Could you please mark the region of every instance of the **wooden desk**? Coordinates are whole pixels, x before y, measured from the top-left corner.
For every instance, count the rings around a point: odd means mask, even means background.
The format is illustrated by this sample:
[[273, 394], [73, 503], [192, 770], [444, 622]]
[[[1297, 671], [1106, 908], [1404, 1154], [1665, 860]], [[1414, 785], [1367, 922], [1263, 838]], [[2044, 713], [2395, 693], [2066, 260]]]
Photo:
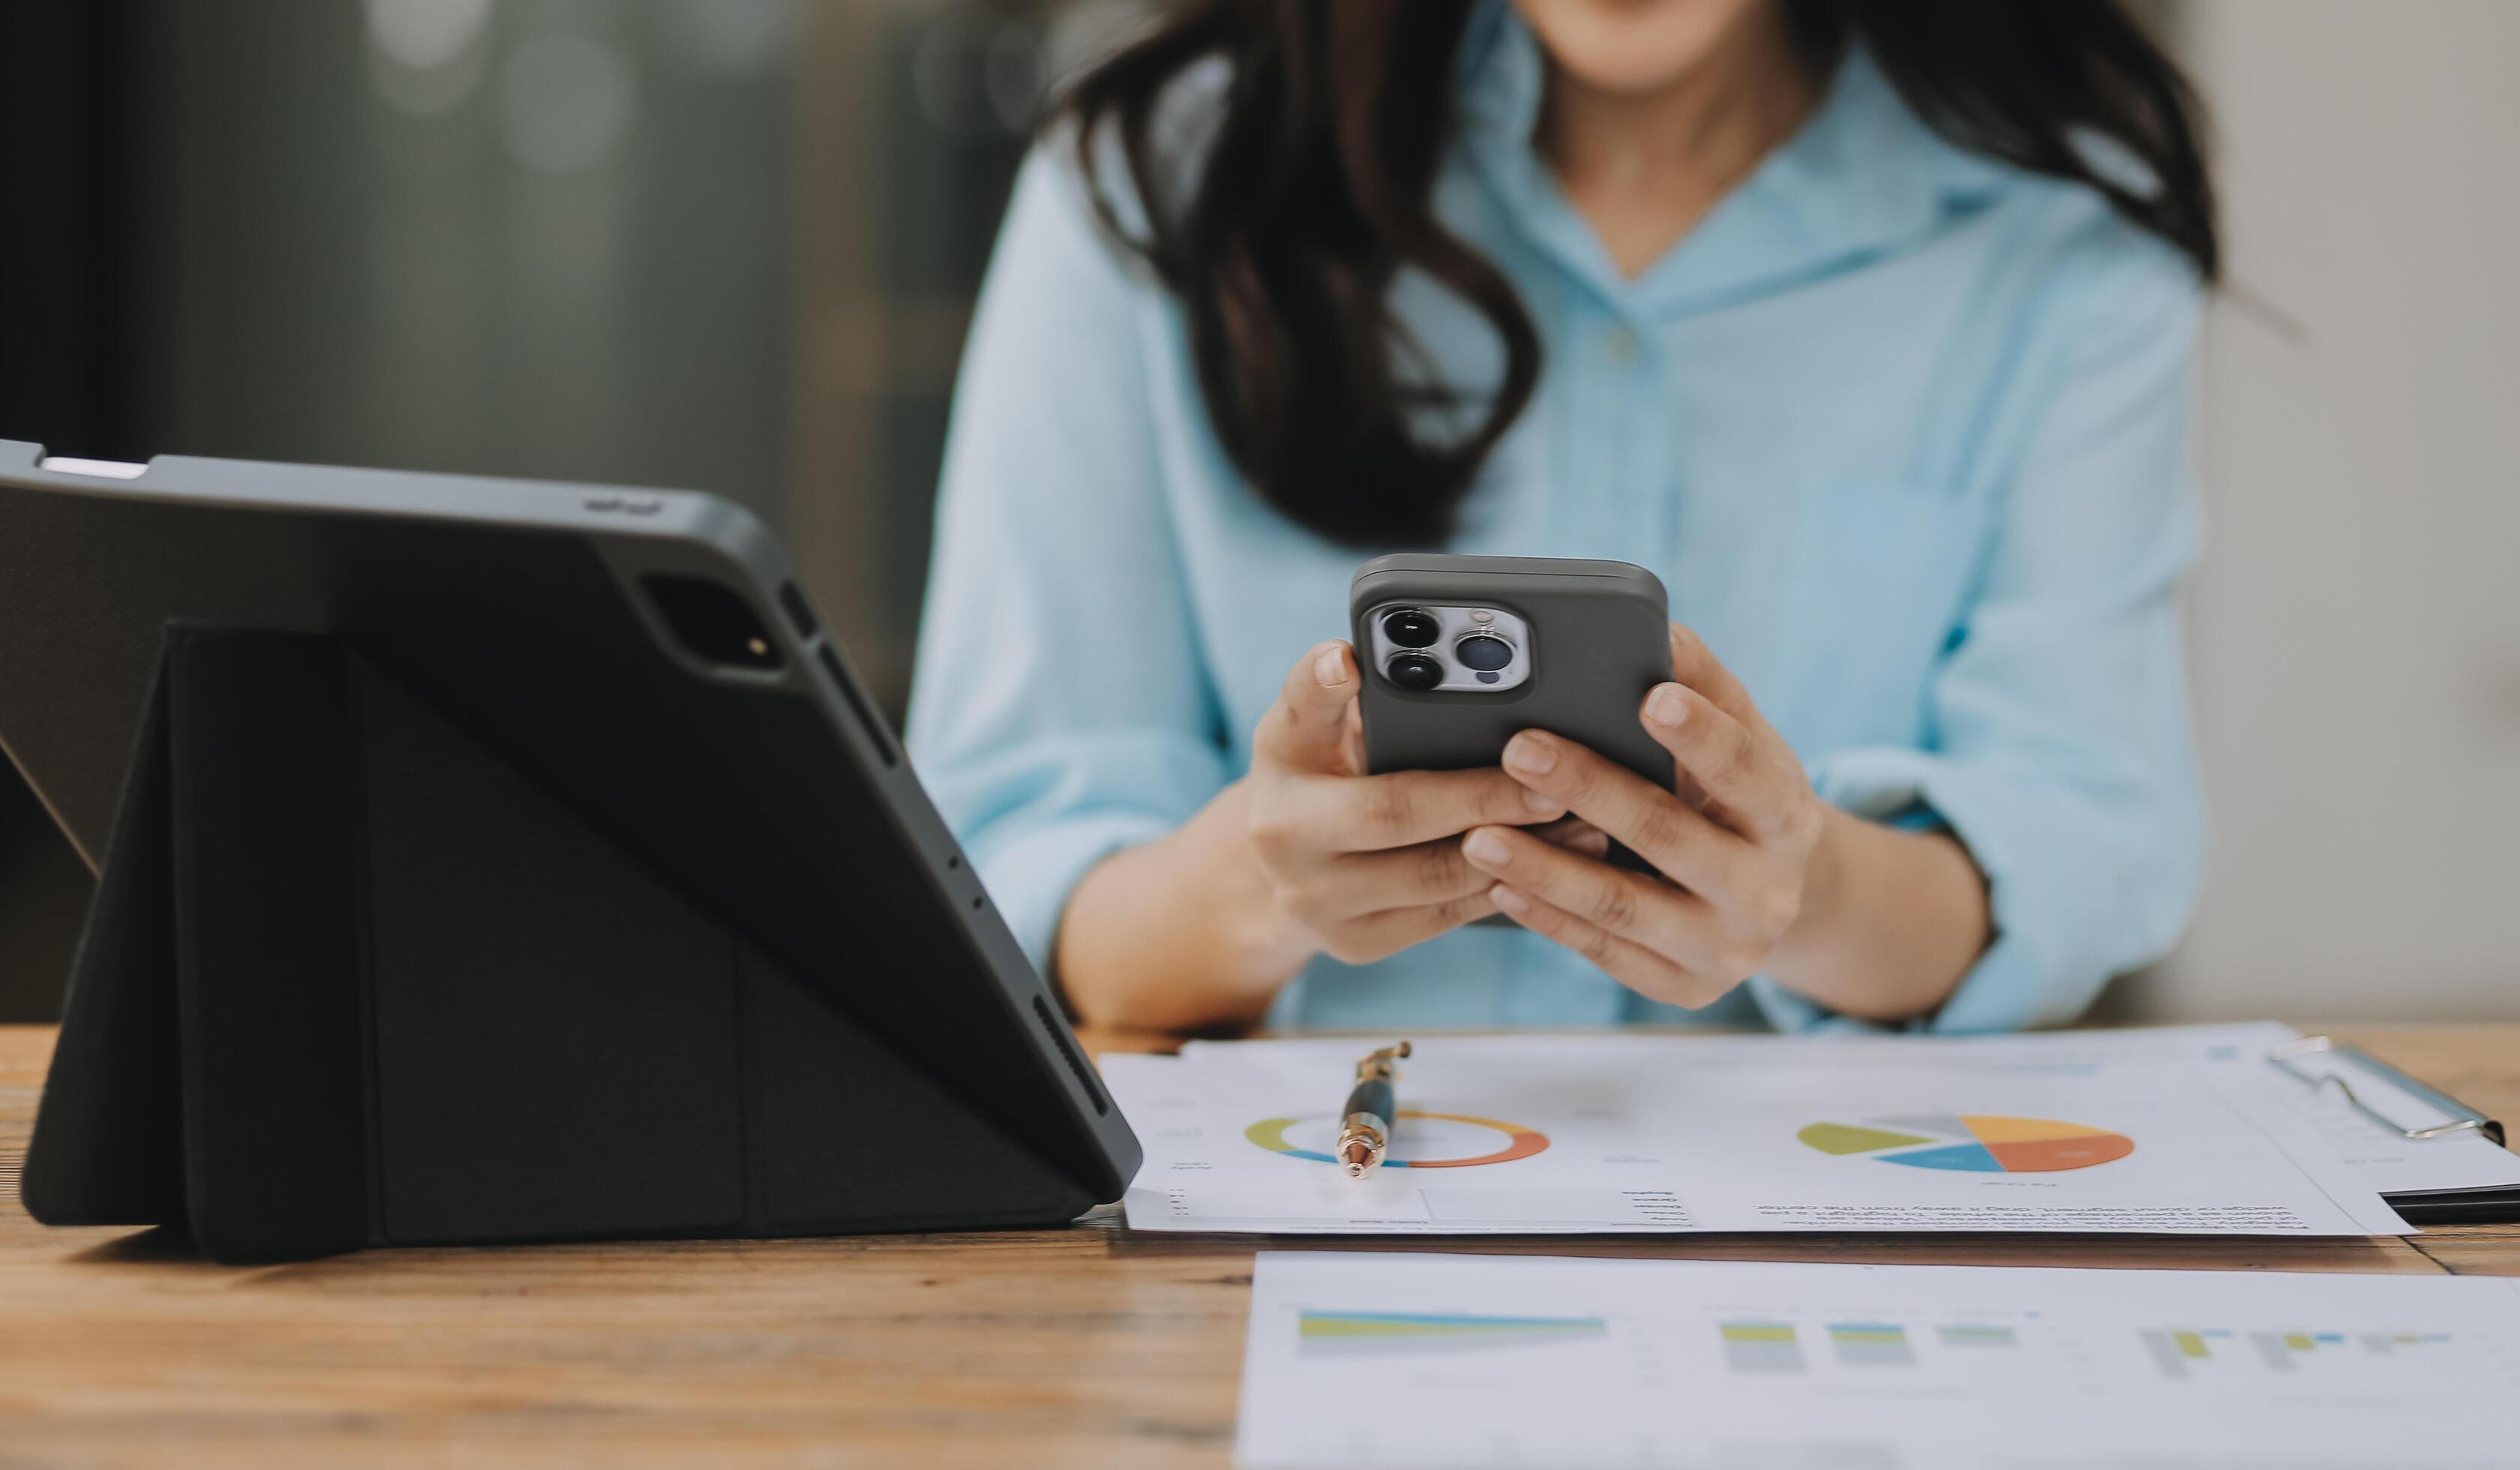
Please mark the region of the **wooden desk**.
[[[1224, 1465], [1230, 1453], [1253, 1241], [1124, 1232], [1111, 1209], [1060, 1230], [761, 1242], [375, 1252], [297, 1266], [234, 1270], [204, 1265], [148, 1231], [41, 1229], [16, 1206], [16, 1180], [53, 1032], [0, 1027], [0, 1463], [640, 1463], [664, 1460], [1044, 1466]], [[1701, 1258], [2520, 1273], [2520, 1226], [2437, 1229], [2415, 1241], [1707, 1236], [1441, 1241], [1445, 1250]], [[2520, 1116], [2520, 1025], [2351, 1030], [2348, 1034], [2394, 1062], [2502, 1117]]]

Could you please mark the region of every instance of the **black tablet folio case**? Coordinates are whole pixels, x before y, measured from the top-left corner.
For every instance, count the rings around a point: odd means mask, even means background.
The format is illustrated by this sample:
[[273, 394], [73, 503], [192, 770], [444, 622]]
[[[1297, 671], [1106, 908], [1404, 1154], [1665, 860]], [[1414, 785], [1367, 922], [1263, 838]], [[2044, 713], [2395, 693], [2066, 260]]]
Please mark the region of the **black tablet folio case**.
[[[203, 1251], [222, 1262], [281, 1261], [373, 1246], [598, 1238], [801, 1234], [1065, 1222], [1097, 1201], [1091, 1193], [615, 846], [335, 638], [306, 634], [173, 628], [82, 943], [22, 1187], [29, 1212], [50, 1225], [187, 1224]], [[1081, 1057], [1067, 1057], [1099, 1109], [1106, 1103]]]

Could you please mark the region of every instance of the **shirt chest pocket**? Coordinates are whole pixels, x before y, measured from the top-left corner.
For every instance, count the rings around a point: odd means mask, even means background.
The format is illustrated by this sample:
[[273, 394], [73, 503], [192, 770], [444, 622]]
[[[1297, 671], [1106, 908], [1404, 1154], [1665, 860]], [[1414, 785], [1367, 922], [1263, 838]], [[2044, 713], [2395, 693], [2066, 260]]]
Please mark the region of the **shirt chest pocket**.
[[1840, 479], [1821, 482], [1807, 493], [1778, 620], [1776, 724], [1808, 758], [1829, 749], [1870, 743], [1918, 744], [1925, 738], [1928, 684], [1959, 626], [1983, 557], [1987, 514], [1980, 503], [1941, 486], [1900, 481]]

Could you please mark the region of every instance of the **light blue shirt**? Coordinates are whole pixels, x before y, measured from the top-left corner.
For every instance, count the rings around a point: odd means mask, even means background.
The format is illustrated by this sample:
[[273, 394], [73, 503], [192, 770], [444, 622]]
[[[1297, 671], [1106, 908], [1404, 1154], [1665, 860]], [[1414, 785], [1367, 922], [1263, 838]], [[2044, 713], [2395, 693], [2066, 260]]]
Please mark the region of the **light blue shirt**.
[[[1957, 150], [1921, 124], [1861, 52], [1841, 64], [1816, 115], [1642, 278], [1624, 280], [1529, 146], [1544, 73], [1531, 34], [1499, 4], [1464, 42], [1460, 143], [1437, 187], [1439, 214], [1507, 271], [1542, 332], [1542, 385], [1463, 507], [1450, 552], [1631, 559], [1658, 574], [1683, 621], [1738, 674], [1828, 800], [1861, 816], [1929, 813], [1962, 839], [1989, 881], [1997, 938], [1927, 1027], [1985, 1032], [2069, 1020], [2115, 975], [2162, 956], [2188, 913], [2205, 847], [2185, 702], [2176, 593], [2198, 541], [2191, 469], [2191, 370], [2200, 287], [2182, 256], [2115, 216], [2095, 193]], [[1046, 149], [1020, 178], [967, 346], [946, 461], [909, 737], [915, 763], [1031, 957], [1043, 965], [1072, 885], [1106, 854], [1170, 832], [1247, 768], [1252, 731], [1296, 658], [1316, 641], [1344, 635], [1347, 583], [1365, 554], [1313, 536], [1262, 504], [1220, 452], [1201, 403], [1177, 302], [1095, 229], [1075, 168]], [[1272, 1023], [1347, 1027], [1557, 1026], [1686, 1020], [1535, 934], [1483, 928], [1459, 931], [1364, 967], [1317, 959], [1282, 993]], [[1400, 307], [1457, 379], [1489, 381], [1501, 357], [1492, 333], [1422, 281], [1402, 281]], [[1762, 976], [1694, 1019], [1806, 1029], [1833, 1018]]]

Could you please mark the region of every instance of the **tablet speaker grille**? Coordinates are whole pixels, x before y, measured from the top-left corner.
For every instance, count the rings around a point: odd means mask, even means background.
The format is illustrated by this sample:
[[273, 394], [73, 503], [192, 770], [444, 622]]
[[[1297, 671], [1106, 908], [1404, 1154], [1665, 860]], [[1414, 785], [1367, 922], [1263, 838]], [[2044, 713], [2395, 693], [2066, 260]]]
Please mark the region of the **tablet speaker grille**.
[[900, 757], [886, 724], [870, 706], [856, 685], [848, 676], [829, 642], [818, 646], [817, 656], [827, 674], [835, 685], [852, 714], [887, 768], [897, 768]]
[[818, 630], [818, 623], [804, 595], [793, 582], [782, 584], [778, 594], [779, 601], [799, 640], [811, 640]]
[[1068, 1030], [1059, 1023], [1045, 997], [1037, 994], [1033, 999], [1034, 1011], [1043, 1028], [1072, 1070], [1099, 1116], [1108, 1115], [1108, 1103], [1097, 1081], [1096, 1074], [1078, 1049]]

